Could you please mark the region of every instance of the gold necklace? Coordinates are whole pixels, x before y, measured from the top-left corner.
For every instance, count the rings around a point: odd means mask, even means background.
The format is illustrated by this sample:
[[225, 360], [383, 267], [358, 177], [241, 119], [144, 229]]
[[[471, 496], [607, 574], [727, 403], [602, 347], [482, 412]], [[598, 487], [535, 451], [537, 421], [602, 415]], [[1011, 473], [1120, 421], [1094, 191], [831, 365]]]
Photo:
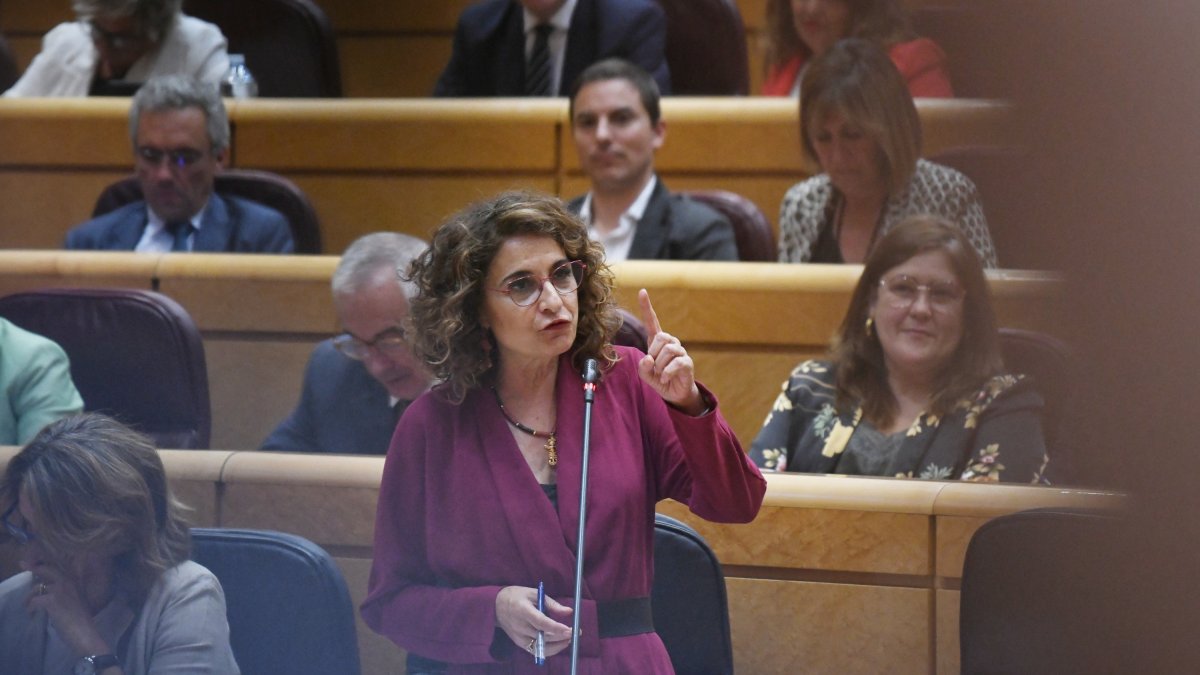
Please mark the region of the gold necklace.
[[547, 453], [549, 467], [556, 467], [558, 459], [556, 447], [556, 431], [554, 430], [547, 432], [538, 431], [518, 421], [511, 416], [506, 409], [495, 386], [491, 386], [492, 390], [501, 412], [509, 424], [521, 431], [537, 438], [543, 438], [547, 439], [544, 447]]

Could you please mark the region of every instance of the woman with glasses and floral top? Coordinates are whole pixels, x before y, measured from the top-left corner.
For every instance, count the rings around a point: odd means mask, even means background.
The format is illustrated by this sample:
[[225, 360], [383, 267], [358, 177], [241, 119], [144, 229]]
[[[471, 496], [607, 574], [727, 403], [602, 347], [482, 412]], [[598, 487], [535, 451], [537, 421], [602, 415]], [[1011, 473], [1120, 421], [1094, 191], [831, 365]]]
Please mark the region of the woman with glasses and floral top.
[[181, 13], [181, 0], [74, 0], [72, 4], [77, 20], [58, 25], [44, 37], [41, 51], [33, 60], [21, 78], [3, 95], [27, 97], [47, 96], [130, 95], [137, 84], [159, 75], [183, 75], [217, 86], [229, 68], [226, 39], [217, 26]]
[[72, 673], [79, 675], [139, 675], [153, 673], [239, 673], [230, 645], [224, 595], [215, 575], [189, 559], [191, 536], [169, 487], [161, 459], [149, 439], [102, 415], [82, 413], [50, 424], [8, 462], [0, 487], [4, 533], [18, 545], [23, 572], [0, 583], [0, 670], [7, 674]]
[[[435, 232], [430, 248], [413, 263], [409, 275], [419, 289], [409, 312], [411, 346], [442, 382], [413, 402], [400, 422], [386, 458], [375, 525], [374, 559], [362, 614], [367, 624], [414, 655], [446, 664], [411, 666], [407, 672], [546, 673], [533, 659], [540, 633], [551, 672], [564, 672], [570, 660], [582, 455], [585, 360], [596, 359], [603, 379], [596, 390], [591, 440], [583, 601], [580, 607], [579, 673], [671, 673], [671, 662], [650, 621], [654, 511], [656, 502], [670, 497], [686, 504], [699, 516], [721, 522], [747, 522], [756, 516], [766, 485], [721, 415], [714, 395], [695, 381], [692, 360], [678, 339], [662, 331], [645, 290], [640, 295], [650, 354], [610, 344], [620, 321], [602, 248], [556, 198], [508, 192], [454, 216]], [[544, 583], [545, 611], [538, 611], [538, 582]]]
[[900, 223], [881, 239], [870, 254], [827, 361], [804, 361], [791, 373], [750, 450], [753, 461], [766, 470], [998, 482], [1042, 483], [1047, 460], [1040, 419], [1043, 402], [1026, 377], [1002, 373], [996, 322], [986, 281], [978, 257], [959, 229], [939, 217], [917, 216]]

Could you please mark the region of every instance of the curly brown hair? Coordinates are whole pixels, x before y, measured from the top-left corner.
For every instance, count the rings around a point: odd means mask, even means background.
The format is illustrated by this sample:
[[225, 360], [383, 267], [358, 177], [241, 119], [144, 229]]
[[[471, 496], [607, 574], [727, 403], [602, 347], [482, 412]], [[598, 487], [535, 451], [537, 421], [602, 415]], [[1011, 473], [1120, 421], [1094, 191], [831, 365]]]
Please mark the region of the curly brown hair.
[[[911, 40], [917, 37], [905, 12], [896, 0], [843, 0], [849, 7], [849, 30], [846, 36], [871, 40], [886, 49], [897, 43]], [[813, 55], [796, 32], [790, 0], [768, 0], [766, 11], [765, 52], [765, 65], [768, 69], [778, 67], [798, 54], [807, 58]]]
[[568, 259], [582, 261], [587, 269], [577, 292], [579, 311], [577, 331], [571, 350], [571, 363], [580, 372], [586, 359], [596, 358], [605, 370], [618, 360], [611, 341], [621, 322], [613, 294], [613, 275], [604, 262], [603, 246], [591, 240], [583, 223], [556, 198], [532, 192], [514, 191], [472, 205], [446, 220], [434, 233], [430, 247], [412, 263], [404, 277], [417, 285], [417, 296], [412, 300], [407, 329], [412, 350], [448, 388], [449, 400], [461, 403], [469, 390], [481, 386], [496, 364], [492, 355], [496, 353], [494, 336], [480, 323], [487, 274], [491, 263], [503, 242], [516, 235], [548, 236], [560, 245]]
[[831, 359], [837, 366], [836, 386], [837, 408], [848, 411], [861, 403], [866, 420], [877, 426], [888, 426], [896, 412], [897, 404], [889, 385], [882, 346], [876, 334], [867, 330], [865, 325], [871, 303], [875, 299], [881, 278], [890, 270], [919, 254], [931, 251], [944, 251], [965, 293], [962, 336], [950, 362], [937, 378], [930, 412], [939, 416], [948, 413], [959, 399], [976, 390], [991, 377], [1002, 370], [997, 323], [984, 271], [976, 253], [959, 229], [943, 218], [930, 215], [920, 215], [907, 218], [886, 234], [869, 255], [831, 350]]

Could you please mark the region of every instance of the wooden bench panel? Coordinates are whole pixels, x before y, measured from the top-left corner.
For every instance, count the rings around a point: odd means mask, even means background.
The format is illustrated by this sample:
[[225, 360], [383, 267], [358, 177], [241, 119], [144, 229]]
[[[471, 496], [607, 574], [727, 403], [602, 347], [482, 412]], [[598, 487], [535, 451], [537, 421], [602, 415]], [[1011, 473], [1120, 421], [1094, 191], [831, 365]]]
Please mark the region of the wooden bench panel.
[[726, 577], [736, 673], [836, 673], [848, 675], [884, 673], [926, 675], [931, 671], [928, 627], [932, 617], [932, 592], [926, 589], [823, 583], [796, 582]]
[[[958, 591], [942, 587], [940, 578], [927, 574], [864, 573], [855, 556], [825, 556], [823, 569], [810, 568], [816, 556], [801, 550], [805, 546], [867, 551], [873, 539], [886, 550], [920, 549], [937, 557], [945, 550], [928, 539], [941, 531], [934, 525], [943, 518], [990, 517], [1017, 510], [1056, 505], [1113, 507], [1121, 502], [1118, 495], [1087, 491], [861, 477], [769, 474], [764, 510], [753, 524], [733, 526], [704, 524], [707, 541], [725, 566], [736, 667], [739, 672], [957, 673]], [[305, 536], [330, 551], [345, 576], [356, 606], [365, 595], [370, 564], [374, 514], [384, 458], [252, 452], [162, 451], [171, 484], [190, 496], [216, 497], [217, 526], [280, 530]], [[359, 621], [359, 642], [366, 675], [400, 671], [404, 652], [371, 632]], [[923, 527], [863, 529], [863, 522], [923, 520]], [[745, 551], [771, 551], [773, 566], [744, 564]], [[0, 545], [0, 572], [14, 574], [15, 550]], [[678, 504], [666, 502], [662, 511], [698, 522]], [[0, 448], [0, 466], [5, 465], [18, 448]], [[804, 527], [822, 522], [826, 525], [810, 533]]]
[[500, 172], [541, 171], [552, 173], [556, 170], [558, 129], [564, 117], [565, 103], [555, 100], [499, 99], [469, 101], [421, 100], [357, 100], [351, 101], [260, 99], [234, 102], [231, 114], [237, 129], [235, 157], [239, 165], [272, 170], [320, 169], [326, 171], [443, 171]]
[[[127, 286], [157, 289], [179, 301], [197, 321], [209, 353], [210, 388], [213, 396], [215, 448], [254, 449], [294, 403], [303, 366], [314, 343], [338, 331], [328, 284], [338, 259], [334, 256], [297, 256], [194, 254], [143, 255], [130, 253], [0, 251], [0, 291], [9, 292], [43, 286]], [[720, 396], [724, 413], [745, 446], [753, 439], [780, 385], [798, 361], [822, 355], [841, 320], [860, 271], [857, 266], [661, 261], [629, 261], [613, 265], [618, 303], [636, 311], [638, 288], [649, 288], [664, 327], [686, 343], [696, 362], [698, 376]], [[1002, 271], [991, 274], [991, 285], [1001, 324], [1063, 335], [1061, 281], [1048, 274]]]
[[211, 440], [211, 447], [249, 449], [257, 448], [296, 406], [300, 398], [304, 370], [313, 349], [320, 336], [309, 339], [230, 339], [217, 335], [204, 335], [212, 412], [214, 422]]
[[169, 295], [186, 307], [201, 330], [206, 332], [281, 333], [328, 333], [336, 329], [329, 281], [340, 258], [333, 256], [284, 256], [265, 254], [161, 254], [156, 272], [160, 292]]
[[[290, 178], [310, 195], [321, 221], [325, 250], [335, 253], [361, 234], [385, 228], [424, 236], [444, 218], [474, 200], [510, 188], [531, 188], [571, 198], [588, 190], [587, 179], [580, 173], [563, 100], [421, 100], [287, 101], [275, 99], [231, 103], [233, 166], [276, 171]], [[0, 190], [29, 197], [0, 205], [0, 246], [59, 246], [67, 230], [87, 218], [102, 187], [130, 172], [126, 103], [110, 100], [0, 100], [0, 147], [13, 148], [0, 159]], [[678, 99], [666, 101], [670, 131], [657, 168], [673, 189], [728, 189], [749, 197], [774, 223], [784, 192], [809, 173], [801, 163], [795, 104], [781, 99]], [[1011, 108], [993, 101], [921, 101], [920, 109], [930, 152], [956, 145], [986, 145], [1011, 141]]]
[[154, 277], [158, 262], [158, 256], [125, 252], [0, 250], [0, 295], [7, 295], [15, 292], [46, 287], [126, 287], [153, 290]]
[[60, 98], [4, 99], [0, 109], [0, 147], [5, 149], [0, 164], [7, 167], [53, 166], [86, 169], [106, 168], [128, 172], [133, 162], [128, 122], [129, 98]]
[[550, 172], [502, 175], [471, 175], [452, 173], [424, 173], [381, 175], [348, 173], [336, 175], [294, 174], [290, 176], [309, 197], [321, 218], [323, 251], [338, 255], [357, 238], [369, 233], [383, 230], [403, 232], [428, 240], [436, 228], [449, 216], [471, 203], [511, 189], [532, 189], [552, 194], [556, 192], [555, 180]]
[[[422, 97], [430, 96], [437, 80], [449, 60], [452, 49], [452, 37], [448, 34], [420, 34], [399, 35], [355, 34], [338, 36], [339, 57], [344, 95], [351, 98]], [[435, 2], [428, 5], [441, 6]]]
[[379, 484], [383, 461], [381, 457], [308, 455], [298, 462], [295, 455], [270, 452], [239, 452], [229, 459], [222, 475], [224, 490], [222, 498], [221, 523], [222, 527], [244, 527], [273, 529], [292, 532], [337, 550], [352, 548], [359, 549], [357, 557], [369, 557]]
[[161, 450], [160, 454], [165, 468], [170, 478], [171, 488], [177, 498], [190, 509], [185, 515], [190, 525], [198, 527], [217, 527], [220, 522], [220, 501], [219, 486], [224, 465], [234, 453], [214, 450]]
[[72, 171], [67, 173], [42, 169], [20, 170], [0, 169], [0, 195], [7, 196], [0, 203], [0, 248], [58, 249], [63, 246], [66, 235], [70, 228], [89, 219], [98, 196], [108, 185], [129, 175], [129, 166], [122, 169]]
[[804, 510], [802, 515], [790, 507], [764, 507], [755, 521], [747, 525], [724, 525], [707, 522], [691, 515], [683, 504], [664, 502], [659, 509], [663, 513], [688, 522], [713, 546], [720, 545], [722, 563], [726, 565], [828, 572], [855, 573], [853, 579], [860, 579], [862, 574], [929, 575], [932, 568], [928, 514], [890, 513], [813, 508]]

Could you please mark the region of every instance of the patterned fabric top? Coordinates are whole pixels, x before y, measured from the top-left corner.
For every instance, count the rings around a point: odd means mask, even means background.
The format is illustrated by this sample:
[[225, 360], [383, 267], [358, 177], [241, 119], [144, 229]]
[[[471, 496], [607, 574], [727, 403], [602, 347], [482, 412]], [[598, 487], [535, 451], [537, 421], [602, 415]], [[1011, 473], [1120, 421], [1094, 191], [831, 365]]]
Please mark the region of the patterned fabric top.
[[[977, 189], [971, 180], [957, 170], [920, 159], [907, 187], [901, 192], [888, 197], [875, 239], [881, 238], [906, 217], [927, 213], [941, 216], [958, 225], [978, 254], [985, 268], [998, 268], [997, 258]], [[786, 194], [782, 203], [780, 217], [779, 262], [808, 262], [812, 260], [814, 245], [823, 230], [831, 227], [841, 196], [831, 183], [827, 174], [823, 173], [794, 185]]]
[[[1025, 376], [1004, 374], [991, 377], [976, 393], [960, 400], [944, 418], [926, 412], [916, 417], [889, 463], [889, 476], [931, 479], [959, 479], [968, 481], [1045, 483], [1044, 473], [1048, 461], [1040, 422], [1043, 400]], [[846, 449], [862, 422], [862, 406], [842, 412], [835, 408], [835, 368], [827, 361], [804, 361], [793, 371], [776, 400], [750, 450], [751, 459], [764, 470], [837, 474]]]

